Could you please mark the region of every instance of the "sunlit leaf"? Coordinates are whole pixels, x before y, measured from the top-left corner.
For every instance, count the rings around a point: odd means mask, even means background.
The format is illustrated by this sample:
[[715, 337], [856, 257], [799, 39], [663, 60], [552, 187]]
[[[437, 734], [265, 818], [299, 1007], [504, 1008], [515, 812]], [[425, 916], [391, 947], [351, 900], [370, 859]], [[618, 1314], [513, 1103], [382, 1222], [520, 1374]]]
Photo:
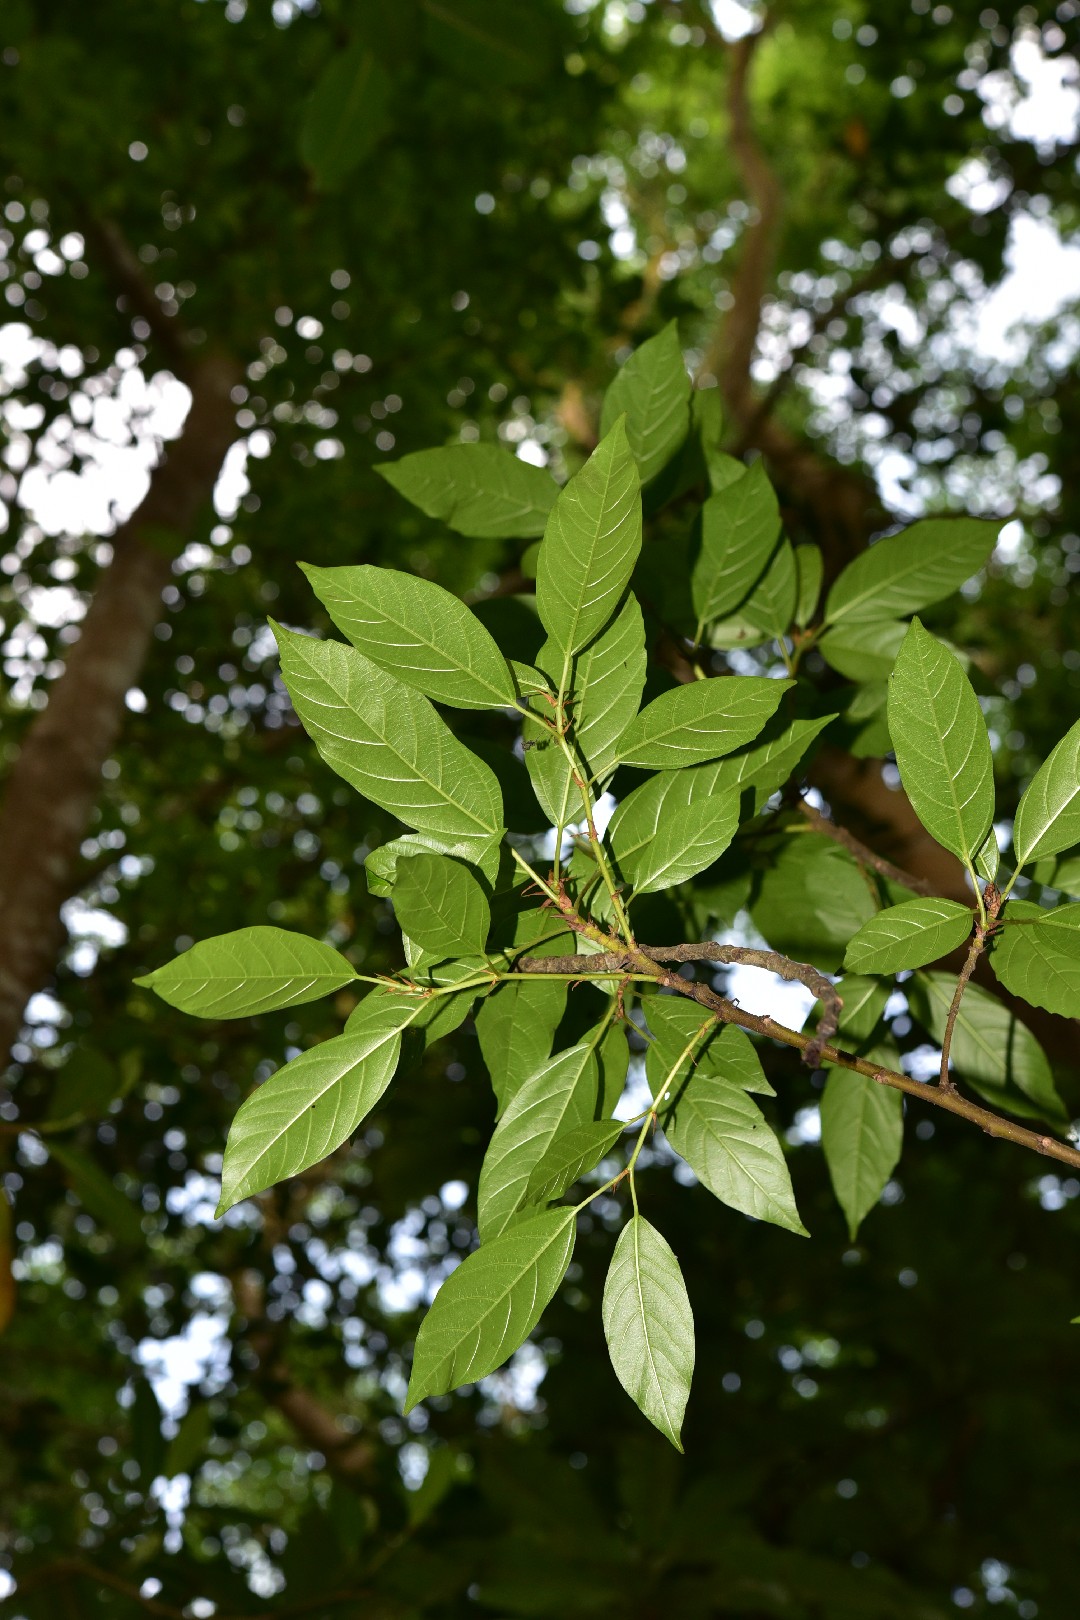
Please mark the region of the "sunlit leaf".
[[646, 1417], [682, 1452], [681, 1428], [692, 1379], [695, 1356], [693, 1316], [679, 1264], [668, 1243], [645, 1218], [635, 1214], [619, 1235], [608, 1271], [603, 1298], [604, 1331], [612, 1364], [620, 1383]]
[[210, 1018], [243, 1017], [313, 1001], [356, 979], [356, 971], [334, 948], [304, 935], [268, 925], [256, 925], [199, 942], [163, 966], [133, 982], [156, 992], [163, 1000], [182, 1011]]
[[848, 971], [863, 974], [892, 974], [907, 968], [921, 967], [940, 958], [964, 943], [971, 934], [973, 917], [971, 909], [948, 899], [916, 898], [882, 910], [863, 924], [847, 946], [844, 965]]

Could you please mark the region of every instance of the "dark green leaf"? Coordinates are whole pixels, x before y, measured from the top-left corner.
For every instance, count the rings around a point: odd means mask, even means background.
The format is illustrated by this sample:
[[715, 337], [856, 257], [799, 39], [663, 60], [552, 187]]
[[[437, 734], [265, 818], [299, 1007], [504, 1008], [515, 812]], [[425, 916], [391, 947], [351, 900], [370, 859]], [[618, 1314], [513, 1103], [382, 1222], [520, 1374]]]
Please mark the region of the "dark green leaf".
[[761, 876], [750, 909], [754, 924], [773, 948], [797, 960], [810, 962], [825, 972], [839, 971], [851, 932], [870, 919], [878, 911], [874, 895], [857, 863], [845, 850], [814, 832], [792, 831]]
[[749, 595], [756, 582], [761, 579], [775, 550], [780, 531], [780, 514], [777, 498], [760, 459], [747, 472], [739, 462], [733, 465], [741, 470], [735, 479], [709, 497], [702, 509], [702, 548], [692, 576], [693, 602], [701, 625], [728, 617]]
[[321, 190], [336, 190], [351, 171], [358, 166], [378, 142], [387, 127], [392, 85], [387, 73], [373, 53], [362, 43], [356, 43], [337, 54], [330, 62], [315, 86], [302, 118], [299, 143], [301, 157], [313, 173]]
[[142, 1212], [89, 1156], [69, 1142], [49, 1138], [48, 1153], [65, 1171], [71, 1187], [81, 1205], [93, 1218], [101, 1230], [122, 1246], [141, 1249], [147, 1240], [142, 1225]]
[[621, 1384], [645, 1416], [682, 1452], [681, 1428], [692, 1380], [695, 1356], [693, 1315], [679, 1264], [667, 1241], [642, 1216], [634, 1215], [619, 1235], [606, 1280], [603, 1301], [604, 1329], [612, 1365]]
[[878, 1200], [899, 1159], [902, 1147], [903, 1127], [902, 1093], [856, 1072], [833, 1070], [827, 1081], [820, 1105], [822, 1144], [836, 1198], [846, 1217], [850, 1239], [854, 1242], [862, 1220]]

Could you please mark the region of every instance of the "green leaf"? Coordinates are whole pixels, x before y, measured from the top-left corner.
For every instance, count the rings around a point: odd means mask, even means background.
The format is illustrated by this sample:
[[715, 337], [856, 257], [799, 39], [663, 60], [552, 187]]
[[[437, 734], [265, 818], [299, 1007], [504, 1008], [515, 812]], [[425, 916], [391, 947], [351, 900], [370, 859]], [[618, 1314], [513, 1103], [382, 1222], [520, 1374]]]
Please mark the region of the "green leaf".
[[691, 384], [679, 342], [677, 322], [673, 320], [657, 335], [640, 346], [629, 356], [605, 394], [601, 418], [601, 434], [606, 435], [624, 414], [627, 439], [638, 466], [641, 483], [646, 484], [661, 471], [685, 439], [689, 430]]
[[455, 844], [424, 834], [407, 833], [372, 850], [364, 860], [368, 892], [376, 897], [391, 897], [401, 863], [422, 852], [431, 852], [476, 864], [491, 882], [497, 873], [501, 834], [494, 834], [487, 845], [463, 841]]
[[646, 1075], [654, 1096], [669, 1076], [673, 1094], [692, 1069], [719, 1078], [745, 1091], [772, 1096], [776, 1093], [765, 1076], [753, 1044], [743, 1031], [734, 1026], [719, 1024], [715, 1019], [687, 1059], [682, 1056], [691, 1040], [710, 1021], [706, 1010], [688, 997], [660, 995], [649, 998], [647, 1005], [648, 1027], [653, 1038], [646, 1052]]
[[596, 1167], [615, 1144], [626, 1129], [625, 1121], [605, 1119], [576, 1126], [554, 1138], [532, 1171], [523, 1201], [528, 1206], [560, 1199], [580, 1177]]
[[485, 1002], [476, 1019], [476, 1031], [497, 1102], [497, 1117], [502, 1114], [515, 1093], [529, 1076], [548, 1059], [556, 1030], [566, 1008], [567, 984], [553, 978], [549, 981], [533, 980], [503, 983]]
[[804, 629], [813, 618], [820, 597], [824, 568], [824, 559], [820, 548], [812, 544], [802, 544], [793, 548], [797, 581], [797, 596], [794, 617], [795, 624]]
[[367, 565], [325, 569], [300, 565], [333, 621], [359, 651], [404, 682], [438, 702], [469, 709], [512, 708], [519, 699], [509, 666], [491, 635], [461, 600], [435, 583], [395, 570]]
[[750, 909], [755, 926], [773, 948], [796, 960], [811, 962], [826, 973], [838, 972], [851, 934], [878, 911], [873, 894], [854, 858], [831, 841], [812, 832], [795, 831], [787, 836], [759, 879]]
[[548, 19], [527, 0], [420, 0], [425, 17], [425, 42], [452, 72], [481, 87], [488, 95], [506, 86], [542, 83], [553, 73], [552, 58], [553, 33]]
[[822, 1144], [834, 1192], [847, 1221], [849, 1236], [854, 1243], [862, 1220], [876, 1204], [899, 1159], [902, 1147], [903, 1111], [901, 1092], [865, 1076], [851, 1071], [833, 1070], [827, 1081], [820, 1105]]
[[305, 109], [300, 127], [299, 146], [301, 158], [312, 172], [321, 191], [337, 190], [348, 174], [361, 163], [378, 142], [387, 127], [392, 83], [375, 55], [362, 43], [355, 43], [334, 56], [318, 80]]
[[995, 830], [993, 825], [974, 859], [975, 871], [990, 883], [996, 882], [1000, 861], [1000, 851]]
[[618, 1104], [625, 1089], [630, 1059], [629, 1046], [624, 1027], [618, 1023], [611, 1023], [595, 1047], [599, 1071], [599, 1086], [595, 1117], [600, 1120], [608, 1118]]
[[740, 475], [706, 500], [701, 513], [702, 540], [700, 553], [692, 574], [693, 603], [701, 624], [725, 618], [748, 597], [756, 582], [761, 579], [775, 551], [780, 531], [780, 513], [777, 498], [760, 459], [747, 472], [739, 462]]
[[441, 854], [421, 853], [409, 858], [400, 870], [394, 890], [394, 909], [403, 932], [426, 950], [449, 956], [476, 954], [484, 951], [490, 926], [490, 912], [487, 898], [479, 882], [467, 867]]
[[[737, 458], [720, 450], [714, 445], [705, 445], [705, 457], [710, 489], [713, 494], [718, 494], [746, 475], [748, 470], [746, 464]], [[695, 392], [694, 399], [699, 396]]]
[[973, 915], [971, 909], [948, 899], [916, 898], [882, 910], [862, 925], [847, 946], [844, 963], [846, 970], [862, 974], [892, 974], [907, 968], [920, 967], [937, 960], [966, 941], [972, 932]]
[[967, 518], [921, 520], [900, 533], [879, 540], [847, 565], [835, 582], [827, 599], [825, 617], [830, 625], [844, 619], [880, 619], [906, 616], [951, 594], [984, 565], [992, 551], [1002, 524]]
[[751, 788], [753, 795], [753, 814], [759, 814], [771, 795], [786, 783], [814, 740], [827, 725], [837, 718], [837, 714], [827, 714], [813, 719], [795, 720], [786, 725], [778, 715], [751, 746], [730, 755], [716, 765], [701, 768], [715, 773], [711, 792], [718, 793], [738, 787], [741, 792]]
[[536, 1216], [505, 1232], [470, 1255], [442, 1285], [418, 1333], [405, 1413], [426, 1397], [443, 1394], [464, 1383], [478, 1381], [499, 1367], [528, 1337], [561, 1282], [574, 1249], [576, 1211], [559, 1208]]
[[201, 941], [165, 965], [134, 981], [139, 986], [153, 989], [164, 1001], [184, 1012], [210, 1018], [243, 1017], [306, 1003], [333, 992], [358, 977], [349, 963], [333, 947], [303, 935], [272, 926], [257, 925]]
[[740, 803], [738, 793], [730, 793], [698, 800], [664, 818], [651, 841], [632, 858], [629, 868], [622, 862], [617, 844], [611, 846], [621, 874], [639, 894], [675, 886], [697, 875], [713, 863], [728, 847], [738, 828]]
[[1072, 854], [1057, 862], [1047, 857], [1047, 865], [1052, 869], [1048, 875], [1040, 880], [1048, 886], [1063, 892], [1080, 897], [1080, 855]]
[[556, 1136], [594, 1119], [599, 1080], [594, 1037], [548, 1059], [515, 1090], [493, 1134], [481, 1170], [478, 1189], [478, 1225], [484, 1243], [504, 1231], [524, 1201], [532, 1173]]
[[64, 1169], [71, 1187], [79, 1202], [103, 1232], [109, 1234], [119, 1246], [145, 1250], [146, 1236], [142, 1224], [142, 1211], [90, 1157], [67, 1141], [60, 1142], [51, 1136], [48, 1143], [48, 1154]]
[[[570, 736], [575, 753], [584, 764], [594, 785], [594, 796], [602, 790], [614, 768], [616, 745], [638, 711], [646, 675], [646, 645], [641, 611], [633, 594], [628, 595], [612, 624], [572, 661], [569, 689], [572, 721]], [[563, 826], [583, 819], [582, 799], [569, 762], [556, 740], [536, 723], [527, 721], [524, 728], [525, 760], [536, 798], [553, 826]], [[537, 656], [557, 687], [562, 673], [562, 651], [549, 640]], [[542, 712], [553, 712], [541, 703], [535, 706]]]
[[647, 769], [670, 769], [718, 758], [755, 739], [775, 711], [792, 682], [748, 675], [703, 680], [663, 693], [648, 705], [625, 730], [617, 750], [619, 762]]
[[975, 693], [955, 656], [915, 620], [910, 625], [889, 680], [888, 724], [903, 786], [920, 821], [932, 837], [966, 863], [979, 851], [991, 826], [994, 808], [993, 764], [986, 725]]
[[398, 1064], [402, 1029], [415, 1017], [423, 1003], [414, 998], [374, 991], [353, 1011], [348, 1032], [303, 1052], [260, 1085], [241, 1105], [229, 1131], [222, 1168], [222, 1187], [217, 1213], [218, 1217], [240, 1200], [315, 1165], [345, 1142], [386, 1091]]
[[1013, 829], [1013, 843], [1017, 865], [1021, 867], [1039, 858], [1059, 853], [1080, 841], [1080, 721], [1077, 721], [1055, 747], [1037, 772], [1019, 803]]
[[366, 797], [416, 830], [477, 850], [473, 858], [490, 879], [498, 868], [497, 849], [492, 860], [493, 840], [501, 835], [503, 824], [501, 795], [494, 774], [455, 737], [427, 700], [351, 647], [288, 632], [271, 621], [281, 650], [282, 675], [297, 714], [325, 762]]
[[895, 620], [858, 620], [845, 621], [828, 631], [816, 644], [822, 656], [831, 667], [846, 678], [858, 682], [886, 680], [892, 671], [896, 658], [907, 631], [907, 623]]
[[189, 1407], [166, 1451], [162, 1473], [170, 1479], [182, 1474], [193, 1475], [205, 1455], [214, 1433], [213, 1417], [208, 1403], [203, 1401]]
[[460, 444], [414, 452], [394, 462], [376, 465], [375, 470], [396, 490], [428, 516], [446, 523], [452, 530], [471, 538], [528, 538], [541, 535], [560, 490], [549, 473], [494, 445]]
[[839, 1031], [848, 1041], [865, 1042], [876, 1032], [885, 1007], [894, 988], [879, 979], [846, 974], [835, 986], [843, 1004], [839, 1020]]
[[605, 1335], [612, 1364], [620, 1383], [644, 1415], [682, 1453], [681, 1428], [692, 1380], [695, 1357], [694, 1320], [678, 1260], [665, 1239], [645, 1218], [635, 1214], [621, 1232], [613, 1254], [604, 1289], [603, 1316]]
[[[766, 571], [738, 612], [738, 623], [733, 636], [726, 638], [722, 624], [708, 639], [717, 648], [782, 637], [790, 631], [794, 619], [798, 597], [798, 579], [794, 549], [785, 538], [777, 549]], [[743, 624], [751, 629], [751, 638], [745, 638], [742, 631]]]
[[788, 1168], [779, 1142], [760, 1110], [739, 1084], [698, 1068], [673, 1092], [672, 1099], [662, 1111], [661, 1123], [671, 1147], [683, 1158], [704, 1186], [724, 1203], [744, 1213], [807, 1236], [795, 1206]]
[[642, 525], [638, 470], [621, 421], [605, 436], [585, 465], [560, 492], [546, 528], [537, 560], [537, 608], [548, 635], [561, 650], [565, 661], [588, 644], [608, 624], [625, 591], [641, 547]]
[[1002, 930], [993, 937], [990, 960], [997, 977], [1010, 991], [1037, 1006], [1068, 1017], [1080, 1017], [1080, 904], [1067, 904], [1048, 910], [1025, 901], [1011, 900], [1004, 909]]
[[91, 1047], [81, 1045], [76, 1047], [57, 1074], [50, 1099], [47, 1118], [51, 1126], [66, 1121], [74, 1125], [81, 1120], [99, 1120], [106, 1114], [112, 1101], [125, 1093], [129, 1088], [116, 1065], [101, 1052]]
[[[1035, 1117], [1064, 1125], [1068, 1117], [1053, 1080], [1048, 1060], [1032, 1033], [992, 993], [969, 983], [959, 1009], [951, 1045], [951, 1063], [957, 1074], [993, 1106], [1023, 1117]], [[920, 971], [904, 988], [914, 1014], [941, 1045], [957, 979], [942, 972]]]

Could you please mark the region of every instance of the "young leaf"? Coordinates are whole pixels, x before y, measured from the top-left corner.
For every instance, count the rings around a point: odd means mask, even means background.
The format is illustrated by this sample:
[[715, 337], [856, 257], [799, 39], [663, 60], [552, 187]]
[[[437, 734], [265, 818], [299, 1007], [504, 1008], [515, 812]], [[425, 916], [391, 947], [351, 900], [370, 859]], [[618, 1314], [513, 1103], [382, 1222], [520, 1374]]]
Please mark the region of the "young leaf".
[[[1046, 1056], [1030, 1031], [990, 992], [969, 983], [959, 1008], [951, 1046], [951, 1062], [960, 1077], [993, 1106], [1020, 1116], [1045, 1119], [1061, 1126], [1069, 1118], [1055, 1086]], [[940, 972], [919, 971], [904, 987], [913, 1012], [940, 1045], [956, 983], [955, 976]]]
[[565, 1010], [568, 985], [553, 978], [550, 982], [538, 979], [504, 983], [485, 1002], [476, 1018], [476, 1031], [497, 1103], [497, 1117], [501, 1116], [519, 1086], [549, 1058], [555, 1032]]
[[844, 963], [846, 971], [862, 974], [892, 974], [907, 968], [921, 967], [940, 958], [964, 943], [971, 934], [973, 917], [971, 909], [948, 899], [917, 898], [882, 910], [862, 925], [847, 946]]
[[546, 521], [560, 491], [551, 476], [496, 445], [462, 444], [413, 452], [395, 462], [379, 464], [375, 469], [402, 495], [429, 516], [446, 523], [452, 530], [472, 538], [529, 538], [543, 534]]
[[705, 501], [701, 514], [702, 548], [692, 574], [693, 604], [701, 624], [725, 618], [744, 601], [765, 571], [774, 552], [780, 533], [780, 513], [776, 494], [768, 480], [763, 463], [759, 459], [748, 471], [742, 470], [737, 478]]
[[[714, 1020], [689, 1057], [683, 1060], [669, 1085], [673, 1097], [691, 1069], [715, 1076], [745, 1091], [772, 1096], [776, 1093], [765, 1076], [753, 1044], [745, 1033], [734, 1026], [717, 1025]], [[690, 1041], [708, 1021], [708, 1015], [699, 1005], [683, 997], [662, 995], [649, 998], [647, 1009], [649, 1030], [653, 1037], [646, 1054], [646, 1076], [655, 1096], [667, 1077], [671, 1075]]]
[[345, 1142], [386, 1091], [397, 1067], [402, 1031], [418, 1010], [417, 999], [375, 992], [366, 997], [350, 1020], [350, 1031], [307, 1050], [280, 1069], [252, 1093], [239, 1108], [229, 1131], [224, 1157], [218, 1217], [243, 1198], [263, 1190], [319, 1162]]
[[820, 596], [824, 567], [824, 559], [820, 548], [812, 544], [802, 544], [793, 548], [797, 580], [797, 596], [793, 622], [801, 628], [805, 628], [814, 616]]
[[1080, 904], [1067, 904], [1048, 910], [1025, 901], [1011, 900], [1004, 909], [1002, 930], [994, 937], [990, 960], [998, 979], [1016, 995], [1051, 1012], [1070, 1017], [1080, 1017]]
[[638, 470], [621, 421], [605, 436], [588, 461], [560, 493], [547, 525], [537, 561], [537, 608], [548, 635], [561, 650], [565, 661], [584, 647], [607, 625], [626, 589], [641, 547], [642, 525]]
[[620, 1383], [644, 1415], [682, 1452], [681, 1428], [692, 1379], [695, 1357], [694, 1321], [681, 1270], [673, 1251], [658, 1231], [642, 1216], [633, 1216], [619, 1235], [606, 1280], [603, 1299], [603, 1321], [610, 1358]]
[[749, 676], [703, 680], [665, 692], [646, 706], [625, 731], [617, 748], [618, 762], [647, 769], [673, 769], [718, 758], [753, 740], [776, 710], [791, 681]]
[[317, 81], [302, 117], [299, 139], [300, 155], [322, 191], [334, 191], [372, 150], [386, 129], [392, 88], [391, 80], [373, 52], [360, 41], [335, 54]]
[[993, 549], [1001, 524], [964, 518], [921, 520], [902, 532], [876, 542], [847, 565], [834, 584], [827, 599], [825, 617], [830, 625], [842, 620], [904, 617], [951, 594], [984, 565]]
[[642, 485], [649, 482], [666, 465], [686, 437], [689, 428], [691, 383], [678, 338], [677, 323], [673, 320], [657, 335], [640, 346], [629, 356], [605, 394], [601, 418], [601, 435], [606, 435], [624, 413], [627, 440], [637, 463]]
[[138, 986], [153, 989], [164, 1001], [184, 1012], [210, 1018], [243, 1017], [309, 1002], [328, 994], [357, 978], [348, 961], [329, 945], [303, 935], [272, 926], [256, 925], [202, 941], [161, 967], [134, 981]]
[[[573, 660], [570, 684], [573, 750], [593, 781], [595, 792], [600, 792], [613, 771], [616, 744], [638, 711], [646, 673], [645, 632], [640, 608], [632, 593], [628, 595], [612, 624]], [[527, 721], [524, 728], [525, 760], [536, 797], [554, 827], [582, 820], [583, 810], [580, 789], [574, 781], [572, 767], [555, 739], [539, 725]], [[562, 653], [555, 643], [549, 641], [541, 650], [538, 660], [557, 686], [562, 672]], [[543, 704], [534, 705], [543, 713]]]
[[621, 874], [638, 894], [652, 892], [682, 883], [702, 872], [725, 852], [739, 826], [739, 795], [729, 793], [696, 801], [662, 820], [654, 838], [627, 865], [621, 860], [618, 845], [613, 842], [612, 849]]
[[835, 1196], [847, 1220], [849, 1236], [854, 1243], [861, 1222], [877, 1202], [901, 1155], [903, 1130], [902, 1093], [858, 1073], [835, 1070], [829, 1076], [820, 1105], [822, 1144]]
[[488, 902], [480, 883], [467, 867], [441, 854], [420, 853], [407, 860], [400, 871], [394, 889], [394, 909], [403, 932], [426, 950], [452, 956], [483, 953], [490, 927], [490, 912]]
[[888, 723], [902, 784], [924, 828], [941, 844], [967, 863], [980, 850], [991, 824], [994, 807], [993, 764], [986, 725], [977, 699], [955, 656], [923, 628], [917, 617], [910, 625], [889, 680]]
[[848, 679], [859, 682], [887, 680], [907, 631], [906, 623], [896, 620], [856, 620], [846, 621], [827, 631], [817, 644], [817, 648], [829, 666]]
[[495, 1130], [483, 1162], [478, 1189], [478, 1226], [484, 1243], [504, 1231], [523, 1202], [532, 1173], [556, 1136], [593, 1119], [598, 1091], [598, 1071], [594, 1041], [584, 1041], [544, 1062], [515, 1092]]
[[395, 570], [367, 565], [326, 569], [300, 564], [334, 623], [360, 652], [404, 682], [438, 702], [469, 709], [512, 707], [519, 701], [511, 670], [491, 635], [461, 600], [435, 583]]
[[1055, 747], [1039, 769], [1019, 803], [1013, 830], [1013, 841], [1017, 865], [1021, 867], [1039, 858], [1059, 853], [1080, 841], [1080, 721], [1077, 721]]
[[499, 861], [492, 842], [503, 830], [501, 793], [493, 773], [453, 735], [428, 700], [350, 647], [289, 632], [272, 623], [281, 651], [282, 675], [298, 715], [326, 763], [367, 798], [418, 831], [477, 849], [474, 858], [491, 879]]
[[996, 882], [1000, 861], [1000, 851], [995, 830], [992, 826], [974, 859], [974, 865], [977, 873], [990, 883]]
[[667, 1140], [708, 1190], [726, 1204], [756, 1218], [776, 1224], [800, 1235], [808, 1235], [796, 1209], [787, 1166], [780, 1144], [755, 1103], [737, 1083], [694, 1069], [678, 1089], [672, 1088], [672, 1100], [662, 1110], [661, 1121]]
[[467, 1382], [475, 1382], [497, 1369], [532, 1332], [566, 1272], [574, 1247], [576, 1212], [572, 1209], [557, 1209], [540, 1214], [508, 1230], [467, 1257], [442, 1285], [418, 1332], [405, 1412], [430, 1395], [440, 1395]]
[[615, 1144], [626, 1129], [625, 1121], [605, 1119], [577, 1126], [553, 1139], [532, 1171], [523, 1201], [528, 1206], [559, 1199], [583, 1175], [595, 1168]]

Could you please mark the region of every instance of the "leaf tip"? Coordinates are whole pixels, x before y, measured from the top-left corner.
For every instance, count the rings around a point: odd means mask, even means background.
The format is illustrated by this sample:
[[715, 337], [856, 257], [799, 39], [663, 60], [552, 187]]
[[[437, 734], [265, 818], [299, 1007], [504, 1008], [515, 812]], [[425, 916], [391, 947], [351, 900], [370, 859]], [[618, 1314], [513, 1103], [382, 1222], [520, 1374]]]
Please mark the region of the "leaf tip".
[[155, 980], [159, 970], [154, 970], [150, 973], [134, 978], [131, 982], [136, 986], [142, 988], [153, 989]]

